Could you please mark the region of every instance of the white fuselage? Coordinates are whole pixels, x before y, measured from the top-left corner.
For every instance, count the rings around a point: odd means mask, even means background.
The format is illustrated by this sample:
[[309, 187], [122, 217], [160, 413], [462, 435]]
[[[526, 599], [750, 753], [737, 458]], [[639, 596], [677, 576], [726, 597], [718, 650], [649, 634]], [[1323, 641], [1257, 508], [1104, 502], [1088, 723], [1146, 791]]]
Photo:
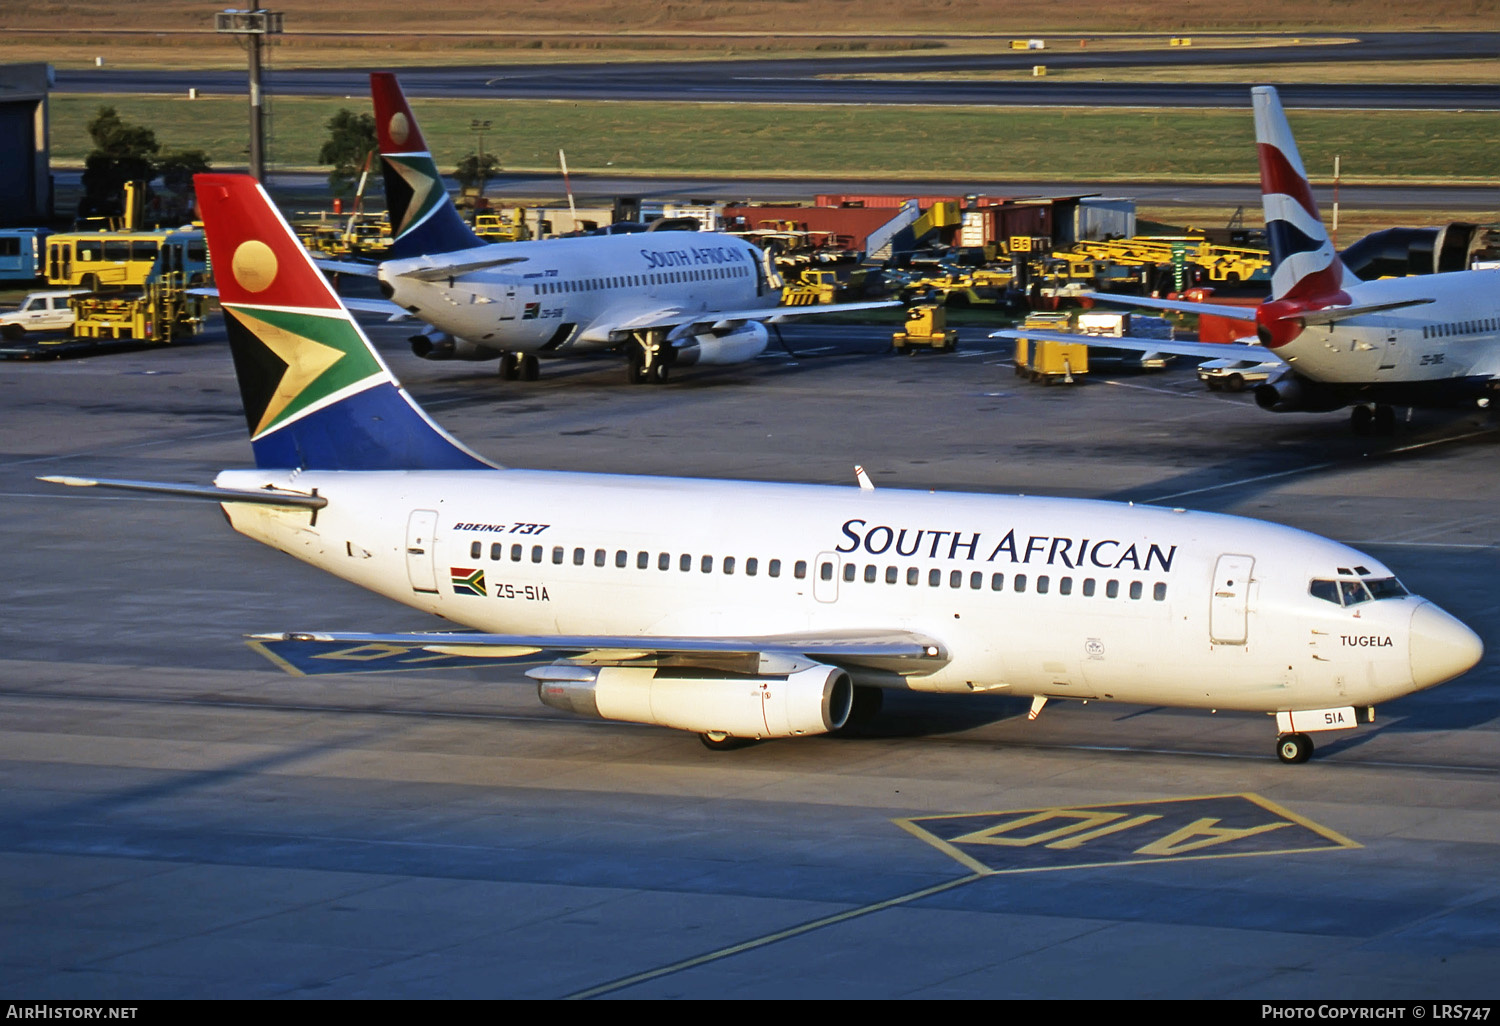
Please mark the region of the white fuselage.
[[1500, 270], [1474, 270], [1359, 283], [1344, 289], [1353, 305], [1431, 298], [1434, 302], [1366, 315], [1328, 325], [1309, 325], [1293, 340], [1274, 351], [1304, 377], [1333, 384], [1395, 385], [1409, 383], [1440, 384], [1447, 380], [1493, 378], [1500, 374]]
[[817, 631], [903, 629], [940, 641], [947, 663], [910, 676], [855, 671], [855, 682], [942, 692], [980, 691], [1259, 711], [1370, 705], [1437, 682], [1414, 673], [1410, 638], [1415, 612], [1431, 604], [1409, 594], [1346, 607], [1309, 594], [1310, 578], [1391, 576], [1378, 562], [1346, 546], [1285, 526], [1225, 516], [1094, 501], [523, 471], [304, 472], [290, 482], [284, 473], [246, 470], [221, 473], [218, 484], [234, 488], [289, 487], [329, 499], [312, 523], [308, 512], [232, 504], [225, 507], [236, 530], [373, 591], [465, 626], [495, 633], [749, 637]]
[[[436, 328], [466, 342], [492, 351], [551, 352], [611, 347], [629, 339], [631, 332], [681, 323], [699, 312], [772, 308], [779, 304], [779, 290], [770, 285], [759, 249], [740, 239], [716, 233], [664, 231], [509, 243], [384, 263], [379, 276], [391, 292], [390, 299]], [[472, 264], [489, 258], [507, 262], [448, 278], [431, 274], [446, 264]], [[404, 272], [421, 271], [420, 279]]]

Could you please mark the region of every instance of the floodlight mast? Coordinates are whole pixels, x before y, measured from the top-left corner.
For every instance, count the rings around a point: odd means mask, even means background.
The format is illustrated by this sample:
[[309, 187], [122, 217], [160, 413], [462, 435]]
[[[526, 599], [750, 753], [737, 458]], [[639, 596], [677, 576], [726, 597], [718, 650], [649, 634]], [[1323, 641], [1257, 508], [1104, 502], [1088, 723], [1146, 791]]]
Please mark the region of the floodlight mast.
[[261, 80], [261, 51], [266, 35], [282, 34], [282, 13], [261, 9], [248, 10], [226, 10], [215, 14], [215, 31], [244, 37], [247, 45], [249, 68], [250, 130], [248, 158], [248, 173], [259, 181], [264, 181], [264, 110]]

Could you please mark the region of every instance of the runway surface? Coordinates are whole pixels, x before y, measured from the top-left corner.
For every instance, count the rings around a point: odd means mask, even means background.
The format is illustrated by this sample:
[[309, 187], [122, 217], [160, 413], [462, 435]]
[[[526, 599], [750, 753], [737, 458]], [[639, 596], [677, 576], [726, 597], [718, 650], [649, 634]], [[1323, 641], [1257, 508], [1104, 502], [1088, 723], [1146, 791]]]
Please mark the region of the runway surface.
[[[1352, 33], [1346, 36], [1304, 35], [1278, 45], [1250, 48], [1177, 47], [1165, 50], [1104, 53], [1084, 49], [905, 56], [525, 64], [497, 63], [470, 67], [400, 68], [403, 87], [409, 97], [494, 98], [852, 104], [961, 104], [1091, 106], [1243, 107], [1253, 76], [1241, 83], [1071, 82], [1056, 75], [1075, 69], [1176, 66], [1197, 67], [1274, 63], [1492, 59], [1500, 54], [1500, 33]], [[1287, 108], [1500, 110], [1500, 94], [1491, 85], [1294, 83], [1279, 87]], [[90, 68], [58, 70], [55, 89], [61, 92], [158, 92], [244, 95], [247, 91], [246, 75], [235, 72]], [[272, 65], [265, 74], [266, 87], [272, 94], [360, 96], [368, 90], [364, 70], [284, 68]], [[1046, 63], [1050, 76], [1007, 81], [975, 79], [850, 78], [837, 76], [978, 73], [1029, 68]]]
[[34, 475], [61, 472], [199, 483], [250, 458], [229, 358], [218, 323], [199, 345], [46, 364], [0, 363], [0, 884], [0, 991], [27, 997], [922, 997], [1493, 998], [1500, 989], [1500, 602], [1494, 585], [1500, 566], [1500, 434], [1489, 419], [1418, 414], [1393, 440], [1354, 439], [1339, 415], [1265, 415], [1246, 397], [1206, 393], [1186, 367], [1152, 374], [1104, 364], [1077, 388], [1023, 385], [981, 329], [964, 328], [958, 354], [890, 357], [882, 329], [804, 325], [785, 332], [797, 358], [777, 352], [744, 367], [687, 371], [668, 387], [628, 387], [615, 361], [546, 366], [540, 383], [500, 383], [488, 364], [424, 364], [405, 351], [402, 327], [372, 327], [393, 369], [440, 422], [482, 453], [512, 466], [847, 483], [862, 463], [879, 487], [952, 488], [1149, 501], [1258, 516], [1318, 531], [1364, 548], [1483, 634], [1491, 653], [1468, 677], [1380, 708], [1376, 724], [1326, 739], [1306, 766], [1277, 763], [1266, 717], [1057, 702], [1031, 723], [1021, 701], [894, 695], [866, 737], [777, 742], [721, 754], [667, 729], [577, 720], [541, 706], [520, 671], [298, 678], [277, 672], [241, 643], [245, 632], [291, 629], [405, 629], [438, 625], [233, 534], [211, 504], [51, 489]]

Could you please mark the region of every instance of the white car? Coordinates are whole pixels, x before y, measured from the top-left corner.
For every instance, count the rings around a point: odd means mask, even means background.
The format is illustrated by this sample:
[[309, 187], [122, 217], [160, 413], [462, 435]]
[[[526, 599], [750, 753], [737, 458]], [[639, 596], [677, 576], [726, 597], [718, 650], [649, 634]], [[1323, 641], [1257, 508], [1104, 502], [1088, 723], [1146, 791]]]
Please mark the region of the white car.
[[1214, 359], [1200, 364], [1196, 371], [1200, 379], [1210, 390], [1236, 392], [1244, 390], [1247, 386], [1263, 383], [1284, 368], [1285, 364], [1280, 361], [1257, 362], [1252, 360]]
[[72, 329], [75, 323], [75, 315], [69, 303], [70, 297], [87, 294], [86, 290], [61, 291], [32, 293], [26, 296], [20, 307], [16, 311], [0, 313], [0, 337], [10, 340], [20, 340], [26, 333], [36, 331], [67, 331]]

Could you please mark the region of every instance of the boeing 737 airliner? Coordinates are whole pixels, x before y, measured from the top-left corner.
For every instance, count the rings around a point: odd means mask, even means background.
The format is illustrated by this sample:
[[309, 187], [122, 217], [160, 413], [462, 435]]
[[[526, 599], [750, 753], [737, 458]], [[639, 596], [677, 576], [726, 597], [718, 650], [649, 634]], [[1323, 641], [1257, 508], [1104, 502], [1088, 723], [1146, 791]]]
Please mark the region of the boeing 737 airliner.
[[1089, 298], [1122, 304], [1241, 319], [1252, 324], [1261, 344], [1171, 342], [1155, 339], [1110, 339], [1093, 341], [1079, 335], [1009, 330], [992, 333], [996, 337], [1049, 339], [1211, 358], [1227, 357], [1284, 363], [1283, 371], [1254, 391], [1257, 405], [1276, 412], [1327, 412], [1351, 406], [1355, 432], [1390, 431], [1395, 421], [1393, 406], [1486, 409], [1500, 393], [1500, 269], [1478, 269], [1362, 282], [1343, 265], [1322, 222], [1293, 137], [1274, 87], [1255, 87], [1252, 94], [1264, 211], [1273, 264], [1271, 300], [1253, 308], [1094, 293]]
[[499, 360], [501, 377], [533, 379], [538, 375], [538, 355], [563, 356], [602, 350], [623, 350], [632, 383], [665, 382], [674, 367], [742, 363], [761, 355], [768, 343], [767, 323], [793, 317], [895, 306], [895, 301], [792, 307], [779, 306], [782, 285], [769, 255], [740, 238], [711, 232], [656, 231], [487, 245], [463, 222], [449, 196], [394, 74], [373, 73], [371, 87], [394, 240], [392, 257], [377, 269], [382, 291], [398, 309], [425, 321], [430, 328], [412, 339], [414, 353], [427, 359]]
[[197, 496], [220, 503], [235, 531], [470, 632], [382, 634], [306, 631], [263, 636], [280, 651], [364, 646], [543, 664], [529, 670], [544, 703], [576, 714], [696, 731], [710, 747], [836, 731], [883, 689], [1029, 697], [1034, 717], [1051, 697], [1274, 714], [1279, 758], [1300, 763], [1312, 752], [1312, 732], [1350, 728], [1380, 704], [1463, 674], [1482, 657], [1478, 636], [1433, 603], [1410, 593], [1380, 561], [1345, 545], [1288, 527], [1236, 517], [1100, 501], [514, 470], [491, 465], [437, 427], [398, 384], [253, 178], [204, 174], [196, 183], [254, 451], [255, 468], [222, 471], [213, 487], [75, 478], [47, 480]]

